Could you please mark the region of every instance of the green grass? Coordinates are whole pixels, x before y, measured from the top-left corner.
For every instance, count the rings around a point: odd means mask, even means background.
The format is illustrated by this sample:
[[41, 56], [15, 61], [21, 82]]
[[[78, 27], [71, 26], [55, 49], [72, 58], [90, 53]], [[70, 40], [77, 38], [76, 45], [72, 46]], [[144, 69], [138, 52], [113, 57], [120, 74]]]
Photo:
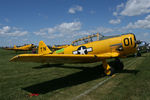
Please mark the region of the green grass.
[[150, 76], [150, 53], [146, 53], [148, 54], [144, 54], [142, 57], [134, 58], [135, 59], [127, 58], [133, 62], [129, 63], [125, 62], [125, 70], [121, 73], [117, 73], [115, 77], [102, 86], [96, 89], [96, 90], [81, 98], [78, 100], [88, 100], [86, 99], [93, 100], [149, 100], [150, 96]]
[[[79, 95], [85, 91], [91, 88], [100, 82], [106, 79], [107, 77], [103, 75], [103, 71], [99, 67], [101, 63], [81, 64], [65, 64], [63, 65], [59, 64], [55, 64], [45, 65], [37, 63], [27, 63], [9, 62], [10, 58], [17, 54], [13, 51], [9, 51], [0, 49], [0, 100], [70, 100]], [[120, 100], [125, 99], [123, 100], [129, 99], [133, 100], [138, 99], [149, 99], [150, 95], [149, 91], [150, 91], [150, 66], [150, 53], [145, 53], [142, 57], [134, 58], [130, 58], [122, 59], [125, 65], [125, 70], [121, 73], [117, 73], [115, 77], [114, 77], [104, 84], [88, 94], [78, 99], [81, 100], [102, 100], [100, 99], [107, 100], [116, 100], [116, 99]], [[41, 95], [31, 97], [27, 96], [31, 93], [38, 93]]]

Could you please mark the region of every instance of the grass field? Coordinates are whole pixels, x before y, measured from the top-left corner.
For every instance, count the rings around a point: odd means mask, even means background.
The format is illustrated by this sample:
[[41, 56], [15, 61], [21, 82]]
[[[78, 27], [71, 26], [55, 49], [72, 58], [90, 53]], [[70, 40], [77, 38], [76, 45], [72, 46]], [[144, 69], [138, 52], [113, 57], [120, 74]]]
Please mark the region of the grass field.
[[[0, 100], [149, 100], [150, 98], [150, 53], [145, 53], [141, 57], [131, 58], [133, 57], [122, 59], [124, 63], [125, 67], [124, 71], [120, 73], [116, 73], [113, 77], [104, 76], [102, 69], [98, 67], [101, 66], [101, 63], [81, 64], [55, 64], [45, 65], [37, 63], [27, 63], [9, 62], [10, 58], [17, 54], [13, 51], [9, 51], [0, 49]], [[30, 97], [29, 94], [31, 93], [38, 93], [40, 96], [34, 96]], [[105, 82], [103, 84], [99, 85], [101, 82]], [[110, 79], [106, 81], [106, 79]]]

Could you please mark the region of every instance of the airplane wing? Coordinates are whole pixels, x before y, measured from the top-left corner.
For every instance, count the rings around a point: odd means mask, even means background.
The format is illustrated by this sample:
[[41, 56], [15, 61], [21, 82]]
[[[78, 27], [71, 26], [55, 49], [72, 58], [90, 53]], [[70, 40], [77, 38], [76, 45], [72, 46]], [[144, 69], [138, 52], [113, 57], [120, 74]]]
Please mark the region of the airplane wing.
[[3, 48], [6, 50], [15, 50], [12, 48]]
[[106, 53], [98, 54], [93, 55], [93, 54], [82, 55], [76, 54], [50, 54], [51, 52], [44, 42], [42, 41], [40, 41], [39, 44], [38, 54], [21, 54], [14, 57], [9, 61], [15, 61], [19, 62], [17, 61], [28, 62], [33, 62], [48, 63], [87, 63], [100, 61], [100, 60], [108, 58], [117, 57], [119, 56], [119, 53], [115, 52]]
[[17, 61], [26, 62], [32, 62], [47, 63], [86, 63], [95, 62], [99, 61], [103, 59], [117, 57], [119, 56], [119, 53], [113, 52], [115, 53], [107, 53], [95, 55], [82, 55], [66, 54], [21, 54], [14, 57], [9, 61], [19, 62]]
[[27, 50], [16, 48], [6, 48], [6, 50], [10, 50], [19, 51], [25, 51]]

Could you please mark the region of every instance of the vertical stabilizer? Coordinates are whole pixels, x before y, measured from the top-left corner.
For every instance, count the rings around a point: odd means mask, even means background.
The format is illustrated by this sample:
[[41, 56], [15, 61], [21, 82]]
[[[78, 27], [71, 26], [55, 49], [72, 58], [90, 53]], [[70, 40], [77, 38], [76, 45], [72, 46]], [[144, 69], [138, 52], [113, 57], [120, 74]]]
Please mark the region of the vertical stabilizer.
[[15, 44], [14, 47], [15, 48], [17, 48]]
[[53, 52], [46, 46], [46, 44], [42, 41], [40, 41], [39, 43], [38, 54], [48, 54]]

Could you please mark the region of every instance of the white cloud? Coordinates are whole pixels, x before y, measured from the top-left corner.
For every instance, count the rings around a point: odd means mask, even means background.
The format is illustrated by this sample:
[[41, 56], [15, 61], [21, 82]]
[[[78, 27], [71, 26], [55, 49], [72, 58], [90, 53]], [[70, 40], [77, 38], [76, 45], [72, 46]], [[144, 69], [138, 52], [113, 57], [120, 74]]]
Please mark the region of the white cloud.
[[150, 0], [128, 0], [126, 4], [124, 9], [120, 14], [124, 16], [134, 16], [143, 14], [148, 13], [150, 13]]
[[85, 31], [83, 30], [81, 30], [81, 24], [82, 26], [81, 22], [74, 22], [66, 23], [66, 22], [59, 25], [53, 27], [40, 29], [40, 31], [36, 32], [34, 32], [34, 34], [39, 35], [45, 38], [52, 38], [50, 39], [55, 38], [63, 37], [68, 38], [73, 38], [77, 36], [81, 36], [80, 37], [82, 36], [89, 35], [93, 33], [97, 33], [98, 32], [103, 34], [107, 33], [111, 33], [115, 31], [115, 30], [111, 28], [99, 27], [98, 27], [94, 29], [90, 29]]
[[118, 11], [122, 8], [124, 7], [124, 3], [120, 3], [122, 4], [117, 5], [116, 10]]
[[115, 18], [117, 19], [113, 19], [108, 22], [111, 24], [119, 24], [121, 22], [121, 18], [119, 16], [119, 11], [124, 7], [124, 3], [122, 3], [116, 6], [116, 11], [113, 12], [113, 16], [117, 17]]
[[76, 34], [72, 35], [75, 36], [79, 36], [84, 35], [82, 36], [89, 35], [90, 35], [94, 33], [98, 33], [96, 32], [103, 34], [109, 34], [115, 31], [115, 30], [111, 28], [102, 27], [98, 27], [95, 29], [93, 29], [85, 31], [81, 31]]
[[26, 31], [21, 31], [20, 29], [13, 27], [7, 26], [5, 26], [1, 28], [0, 31], [0, 36], [23, 36], [27, 34], [29, 33]]
[[116, 20], [113, 19], [108, 22], [111, 24], [118, 24], [122, 21], [120, 19], [116, 19]]
[[113, 15], [116, 16], [119, 14], [117, 12], [113, 12]]
[[122, 7], [123, 9], [124, 5], [123, 3], [120, 4], [116, 6], [116, 11], [113, 12], [114, 17], [115, 16], [118, 16], [118, 14]]
[[57, 29], [62, 32], [66, 32], [66, 33], [75, 31], [80, 30], [81, 26], [81, 23], [79, 22], [72, 22], [70, 23], [63, 23], [57, 26], [56, 29]]
[[148, 17], [144, 17], [146, 18], [142, 20], [137, 20], [137, 21], [133, 23], [131, 22], [124, 28], [129, 29], [150, 29], [150, 15], [146, 16]]
[[40, 36], [44, 35], [43, 36], [47, 34], [48, 32], [47, 33], [48, 29], [49, 28], [42, 28], [44, 29], [40, 29], [38, 32], [34, 32], [34, 34], [38, 35], [42, 35]]
[[39, 30], [41, 31], [35, 32], [34, 33], [34, 34], [39, 35], [41, 35], [45, 37], [46, 36], [48, 38], [53, 38], [57, 37], [70, 36], [73, 34], [75, 34], [75, 32], [80, 30], [81, 28], [81, 23], [79, 22], [74, 22], [66, 23], [67, 22], [63, 23], [54, 27], [47, 28], [41, 29]]
[[71, 8], [67, 11], [71, 14], [76, 14], [74, 13], [79, 12], [83, 11], [83, 7], [78, 5], [76, 6]]

